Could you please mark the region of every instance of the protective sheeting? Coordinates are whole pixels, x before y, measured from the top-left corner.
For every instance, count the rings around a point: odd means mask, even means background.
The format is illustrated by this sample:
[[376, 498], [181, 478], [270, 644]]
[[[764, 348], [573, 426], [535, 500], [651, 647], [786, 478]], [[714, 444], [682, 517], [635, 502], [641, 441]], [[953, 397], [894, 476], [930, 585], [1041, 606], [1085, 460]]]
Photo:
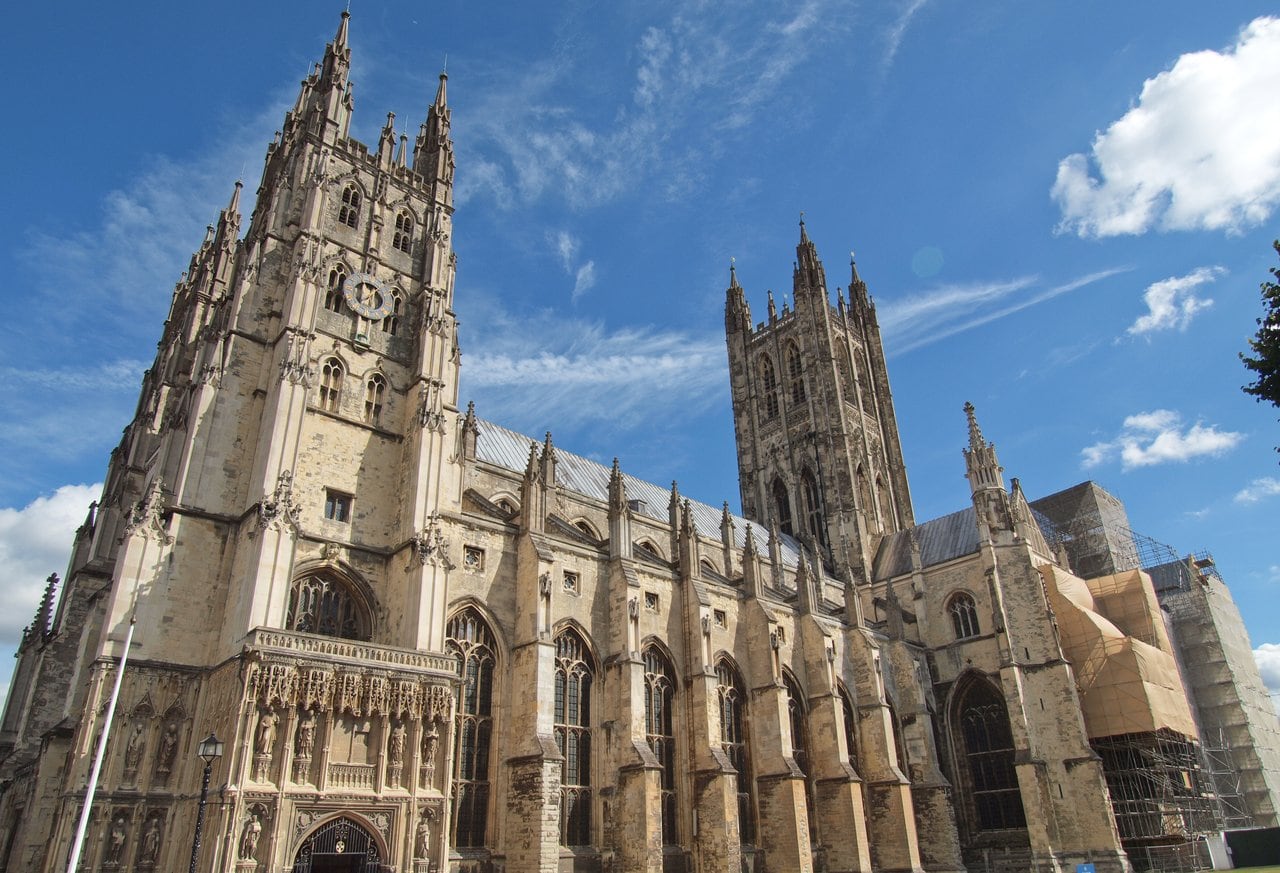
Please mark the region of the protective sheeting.
[[1073, 666], [1081, 693], [1086, 730], [1091, 739], [1167, 729], [1194, 739], [1198, 734], [1155, 595], [1147, 576], [1135, 570], [1083, 581], [1051, 564], [1040, 567], [1056, 617], [1065, 654]]

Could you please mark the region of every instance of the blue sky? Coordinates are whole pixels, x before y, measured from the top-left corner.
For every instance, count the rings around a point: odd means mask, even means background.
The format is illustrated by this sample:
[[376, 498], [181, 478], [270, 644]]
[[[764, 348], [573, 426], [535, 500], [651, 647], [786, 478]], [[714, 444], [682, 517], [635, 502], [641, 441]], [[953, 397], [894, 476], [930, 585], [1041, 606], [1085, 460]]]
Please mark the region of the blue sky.
[[[415, 132], [447, 58], [458, 162], [457, 308], [462, 325], [463, 391], [483, 416], [609, 462], [712, 503], [738, 501], [723, 338], [723, 298], [731, 256], [756, 313], [764, 312], [766, 288], [786, 296], [801, 210], [834, 286], [847, 284], [850, 249], [878, 304], [917, 519], [965, 506], [963, 402], [971, 399], [1007, 470], [1035, 498], [1092, 477], [1126, 502], [1133, 528], [1182, 551], [1211, 550], [1240, 605], [1265, 674], [1280, 689], [1280, 484], [1278, 412], [1240, 393], [1248, 377], [1237, 358], [1261, 311], [1257, 285], [1278, 262], [1269, 242], [1280, 233], [1280, 22], [1265, 2], [797, 2], [481, 4], [355, 1], [351, 26], [357, 138], [374, 143], [388, 111]], [[238, 176], [255, 188], [265, 146], [337, 23], [340, 5], [219, 3], [29, 4], [9, 11], [4, 70], [10, 134], [1, 141], [8, 193], [0, 224], [6, 319], [0, 354], [0, 552], [10, 572], [0, 595], [0, 645], [11, 645], [33, 611], [45, 575], [63, 569], [70, 540], [133, 407], [178, 275]]]

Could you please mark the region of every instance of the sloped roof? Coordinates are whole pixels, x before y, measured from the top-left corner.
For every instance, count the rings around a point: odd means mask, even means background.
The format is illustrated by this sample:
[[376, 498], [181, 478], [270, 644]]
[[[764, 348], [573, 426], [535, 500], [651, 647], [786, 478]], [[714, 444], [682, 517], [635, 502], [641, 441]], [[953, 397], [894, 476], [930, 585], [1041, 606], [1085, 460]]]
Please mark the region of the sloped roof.
[[[521, 475], [526, 469], [531, 445], [540, 444], [538, 440], [484, 420], [478, 420], [476, 454], [478, 459]], [[557, 462], [556, 472], [557, 486], [596, 501], [607, 502], [611, 468], [556, 446], [555, 450]], [[671, 490], [624, 473], [623, 477], [627, 498], [631, 501], [633, 514], [653, 519], [664, 525], [669, 523], [668, 512]], [[696, 530], [703, 537], [719, 541], [722, 509], [690, 499], [691, 516]], [[768, 531], [742, 517], [730, 514], [734, 525], [735, 547], [740, 550], [746, 546], [746, 531], [749, 523], [756, 549], [764, 555], [768, 555]], [[798, 564], [799, 552], [796, 540], [782, 533], [781, 549], [783, 564], [791, 568]]]
[[873, 579], [878, 581], [903, 575], [911, 571], [911, 538], [913, 529], [919, 543], [922, 567], [932, 566], [978, 551], [979, 536], [974, 507], [969, 507], [920, 524], [911, 529], [890, 534], [882, 540], [873, 565]]

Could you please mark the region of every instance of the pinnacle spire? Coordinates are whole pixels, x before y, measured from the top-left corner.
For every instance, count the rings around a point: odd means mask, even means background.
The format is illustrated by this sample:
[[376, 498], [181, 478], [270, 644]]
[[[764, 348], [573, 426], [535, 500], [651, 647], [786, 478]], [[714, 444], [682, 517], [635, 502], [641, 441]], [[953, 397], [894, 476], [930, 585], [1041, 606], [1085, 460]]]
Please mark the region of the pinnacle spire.
[[987, 446], [979, 425], [976, 418], [976, 410], [974, 406], [971, 402], [965, 402], [964, 409], [967, 419], [970, 450], [977, 450]]
[[984, 437], [976, 419], [975, 408], [972, 403], [966, 402], [964, 409], [967, 418], [969, 442], [969, 448], [962, 451], [966, 462], [966, 476], [969, 480], [972, 493], [987, 489], [1004, 489], [1003, 470], [999, 463], [994, 444], [987, 441]]
[[797, 306], [807, 293], [819, 293], [825, 303], [827, 294], [824, 268], [817, 254], [815, 246], [808, 236], [802, 213], [800, 224], [800, 240], [797, 246], [797, 256], [795, 266], [793, 291]]
[[426, 119], [421, 126], [415, 146], [413, 169], [431, 182], [439, 181], [448, 186], [452, 185], [454, 169], [453, 147], [450, 136], [451, 112], [447, 103], [447, 74], [441, 71], [435, 97], [428, 110]]
[[333, 43], [334, 49], [342, 49], [347, 47], [349, 30], [349, 24], [350, 14], [349, 10], [344, 10], [341, 14], [340, 21]]

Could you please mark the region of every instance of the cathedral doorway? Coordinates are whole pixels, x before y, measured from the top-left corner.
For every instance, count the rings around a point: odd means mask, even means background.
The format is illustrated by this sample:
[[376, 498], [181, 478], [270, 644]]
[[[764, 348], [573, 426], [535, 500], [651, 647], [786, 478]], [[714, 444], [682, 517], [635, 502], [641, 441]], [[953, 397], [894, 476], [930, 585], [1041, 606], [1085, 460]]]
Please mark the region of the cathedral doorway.
[[370, 832], [351, 818], [341, 816], [323, 824], [306, 838], [297, 851], [291, 873], [381, 873], [385, 869], [380, 854], [378, 843]]

